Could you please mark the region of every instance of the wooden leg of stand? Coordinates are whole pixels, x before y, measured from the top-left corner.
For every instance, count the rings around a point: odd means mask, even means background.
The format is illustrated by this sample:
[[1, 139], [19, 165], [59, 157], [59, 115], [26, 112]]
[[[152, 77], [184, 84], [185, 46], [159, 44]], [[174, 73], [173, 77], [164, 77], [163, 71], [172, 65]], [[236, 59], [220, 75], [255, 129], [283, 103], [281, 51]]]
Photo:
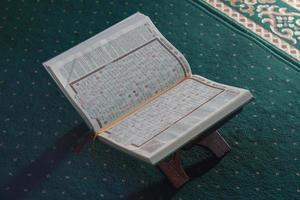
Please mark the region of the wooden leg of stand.
[[220, 132], [216, 131], [212, 133], [198, 141], [198, 145], [199, 145], [203, 146], [207, 148], [218, 158], [223, 157], [226, 153], [230, 151], [230, 149], [231, 149], [229, 145], [225, 140], [219, 133]]
[[180, 154], [178, 150], [172, 157], [169, 161], [163, 161], [158, 164], [158, 166], [175, 188], [179, 188], [180, 187], [190, 179], [184, 170], [181, 163]]

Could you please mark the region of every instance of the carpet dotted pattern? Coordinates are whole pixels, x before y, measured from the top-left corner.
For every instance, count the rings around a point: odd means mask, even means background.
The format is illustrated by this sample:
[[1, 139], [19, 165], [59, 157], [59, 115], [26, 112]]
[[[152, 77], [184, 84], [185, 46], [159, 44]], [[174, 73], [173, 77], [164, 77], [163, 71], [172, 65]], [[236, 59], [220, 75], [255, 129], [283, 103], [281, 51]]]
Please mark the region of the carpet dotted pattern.
[[[186, 1], [67, 1], [2, 1], [0, 11], [0, 46], [1, 50], [0, 61], [0, 170], [0, 199], [183, 199], [300, 199], [300, 138], [299, 134], [300, 124], [300, 75], [288, 60], [284, 60], [268, 49], [205, 10]], [[86, 145], [78, 155], [73, 150], [84, 138], [88, 131], [82, 120], [41, 65], [46, 60], [103, 30], [137, 11], [141, 12], [149, 16], [165, 36], [185, 55], [191, 66], [194, 73], [219, 82], [249, 89], [256, 98], [241, 113], [222, 128], [221, 132], [232, 147], [232, 151], [218, 163], [211, 159], [211, 154], [202, 148], [183, 153], [183, 162], [195, 176], [191, 181], [178, 191], [173, 190], [168, 183], [156, 168], [128, 156], [102, 143], [97, 142], [97, 154], [95, 158], [91, 155], [91, 145]], [[210, 163], [213, 167], [205, 168]]]

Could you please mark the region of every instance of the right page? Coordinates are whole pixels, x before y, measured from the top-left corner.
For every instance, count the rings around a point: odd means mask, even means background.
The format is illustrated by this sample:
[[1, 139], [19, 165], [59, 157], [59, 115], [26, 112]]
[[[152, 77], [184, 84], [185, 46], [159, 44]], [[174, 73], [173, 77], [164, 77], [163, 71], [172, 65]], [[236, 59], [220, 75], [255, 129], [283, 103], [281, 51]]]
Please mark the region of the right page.
[[142, 107], [142, 108], [121, 121], [101, 135], [99, 138], [114, 144], [118, 147], [122, 148], [129, 153], [153, 164], [159, 161], [183, 145], [232, 112], [240, 107], [252, 98], [251, 94], [246, 90], [228, 86], [216, 83], [199, 76], [194, 76], [186, 79], [163, 94]]

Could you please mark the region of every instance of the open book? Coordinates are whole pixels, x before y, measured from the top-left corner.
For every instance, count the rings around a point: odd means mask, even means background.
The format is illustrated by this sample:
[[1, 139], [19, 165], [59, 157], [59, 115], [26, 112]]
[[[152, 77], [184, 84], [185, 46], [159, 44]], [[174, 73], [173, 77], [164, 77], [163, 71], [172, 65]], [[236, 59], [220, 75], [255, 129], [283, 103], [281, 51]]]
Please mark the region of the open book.
[[181, 53], [169, 42], [162, 35], [147, 16], [137, 13], [48, 61], [43, 64], [70, 101], [93, 131], [97, 134], [97, 138], [108, 143], [121, 150], [150, 163], [155, 164], [191, 140], [198, 136], [210, 127], [247, 103], [252, 97], [251, 93], [246, 90], [217, 83], [206, 79], [200, 76], [192, 74], [189, 64]]

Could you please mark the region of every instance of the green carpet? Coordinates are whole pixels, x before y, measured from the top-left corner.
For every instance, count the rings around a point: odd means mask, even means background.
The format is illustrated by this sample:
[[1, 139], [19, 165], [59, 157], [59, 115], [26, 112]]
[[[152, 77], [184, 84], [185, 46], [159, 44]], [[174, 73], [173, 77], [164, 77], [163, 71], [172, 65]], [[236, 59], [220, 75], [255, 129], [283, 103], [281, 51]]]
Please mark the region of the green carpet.
[[[55, 1], [5, 1], [1, 1], [0, 14], [0, 140], [0, 199], [145, 199], [300, 199], [300, 88], [299, 63], [271, 48], [266, 44], [203, 5], [189, 1], [112, 1]], [[97, 144], [97, 155], [94, 159], [91, 154], [91, 145], [87, 145], [79, 155], [72, 150], [85, 135], [87, 128], [80, 117], [60, 91], [43, 67], [41, 63], [101, 31], [139, 10], [150, 17], [161, 31], [186, 57], [195, 73], [219, 82], [249, 89], [256, 98], [240, 114], [224, 126], [220, 131], [232, 146], [232, 151], [218, 163], [212, 158], [211, 154], [203, 149], [195, 149], [184, 153], [184, 163], [194, 175], [193, 179], [178, 191], [174, 190], [156, 168], [128, 156], [99, 142]]]
[[295, 63], [294, 67], [299, 71], [300, 53], [300, 2], [297, 0], [189, 0], [196, 5], [199, 4], [200, 7], [204, 7], [215, 15], [219, 16], [224, 19], [240, 31], [247, 34], [248, 37], [251, 37], [269, 48], [269, 49], [274, 51], [284, 59], [288, 59], [290, 63]]

